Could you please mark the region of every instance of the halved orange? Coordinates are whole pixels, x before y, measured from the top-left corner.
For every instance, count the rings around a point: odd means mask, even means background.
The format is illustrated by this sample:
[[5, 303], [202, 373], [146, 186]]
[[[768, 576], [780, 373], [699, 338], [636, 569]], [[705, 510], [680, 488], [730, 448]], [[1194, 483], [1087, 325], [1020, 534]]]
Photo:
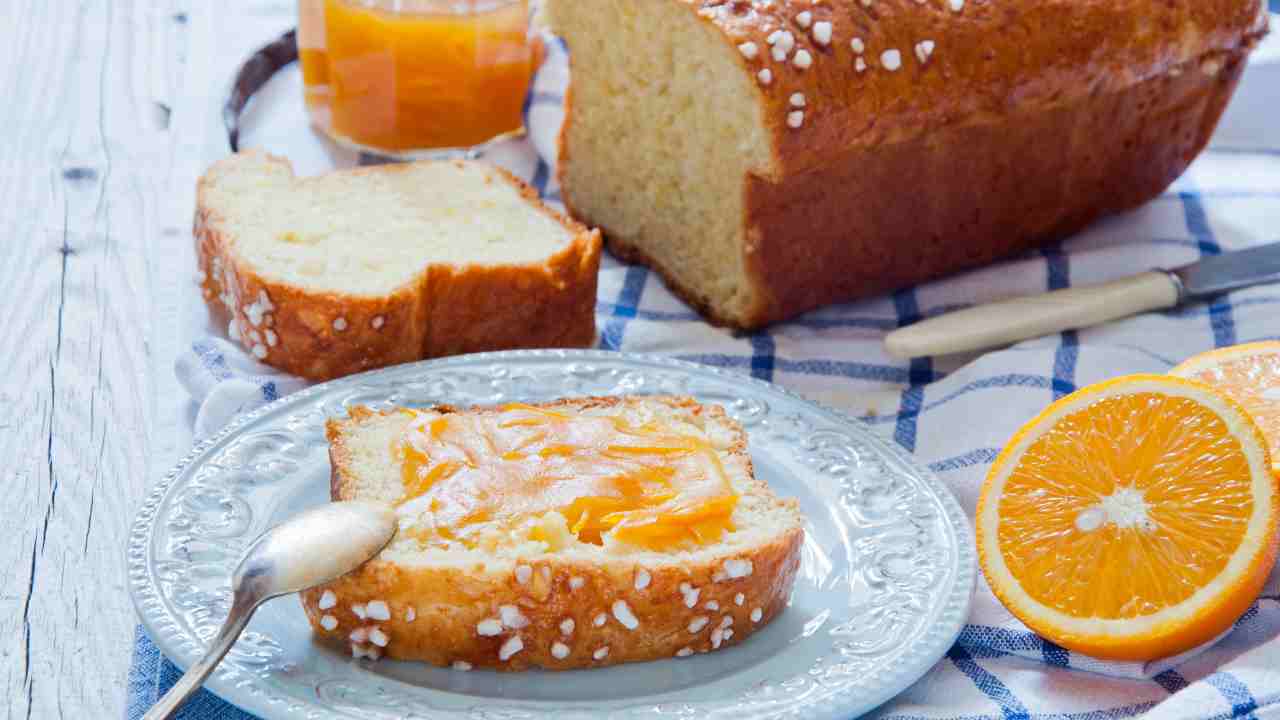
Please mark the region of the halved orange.
[[1169, 374], [1203, 382], [1241, 404], [1259, 426], [1268, 441], [1275, 471], [1280, 474], [1280, 341], [1265, 341], [1234, 346], [1211, 351], [1192, 357], [1171, 370]]
[[1225, 632], [1256, 598], [1276, 561], [1279, 492], [1263, 433], [1239, 404], [1199, 383], [1169, 376], [1132, 375], [1085, 388], [1051, 405], [1016, 434], [992, 466], [981, 493], [976, 520], [977, 545], [983, 571], [999, 600], [1028, 627], [1062, 646], [1100, 659], [1151, 660], [1172, 656], [1202, 644]]

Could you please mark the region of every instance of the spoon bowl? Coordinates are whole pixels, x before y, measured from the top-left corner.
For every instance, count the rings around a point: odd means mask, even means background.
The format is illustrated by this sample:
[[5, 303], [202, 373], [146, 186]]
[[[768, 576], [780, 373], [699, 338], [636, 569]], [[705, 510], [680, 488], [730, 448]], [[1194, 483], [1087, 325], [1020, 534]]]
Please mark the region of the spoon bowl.
[[395, 513], [389, 505], [353, 501], [331, 503], [302, 513], [258, 537], [249, 547], [232, 576], [233, 601], [228, 617], [204, 657], [192, 666], [165, 696], [144, 716], [144, 720], [160, 720], [170, 717], [203, 682], [230, 649], [259, 605], [269, 599], [326, 583], [350, 572], [378, 554], [393, 538], [398, 526]]
[[233, 575], [232, 589], [251, 583], [263, 600], [281, 595], [298, 592], [333, 580], [354, 570], [383, 549], [395, 533], [397, 522], [393, 509], [388, 505], [357, 501], [331, 503], [304, 512], [266, 532], [253, 542]]

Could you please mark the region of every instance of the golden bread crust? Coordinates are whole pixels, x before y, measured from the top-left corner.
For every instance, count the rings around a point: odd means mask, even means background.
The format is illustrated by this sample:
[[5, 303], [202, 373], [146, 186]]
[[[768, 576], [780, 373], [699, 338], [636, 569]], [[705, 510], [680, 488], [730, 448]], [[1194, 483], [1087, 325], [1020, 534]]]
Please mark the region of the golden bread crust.
[[[743, 217], [739, 220], [747, 307], [717, 307], [699, 287], [683, 284], [671, 264], [682, 261], [645, 248], [600, 207], [584, 213], [570, 166], [593, 160], [569, 155], [578, 98], [571, 90], [560, 145], [559, 175], [566, 207], [602, 230], [611, 253], [655, 269], [676, 294], [715, 323], [750, 331], [816, 308], [882, 293], [985, 264], [1063, 238], [1107, 214], [1124, 211], [1160, 195], [1206, 145], [1239, 80], [1249, 51], [1266, 31], [1266, 12], [1256, 0], [1053, 0], [952, 0], [855, 2], [666, 0], [673, 13], [691, 12], [731, 48], [734, 61], [752, 79], [766, 126], [770, 162], [742, 177]], [[789, 32], [795, 43], [784, 62], [773, 58], [777, 32]], [[824, 45], [815, 38], [818, 23], [830, 23], [831, 37]], [[897, 70], [888, 70], [882, 56], [895, 49], [901, 61]], [[804, 69], [794, 61], [801, 49], [813, 59]], [[764, 68], [772, 73], [767, 84], [755, 79]], [[797, 111], [802, 119], [797, 128], [788, 122]]]
[[[384, 296], [372, 297], [313, 291], [271, 278], [268, 270], [253, 267], [236, 253], [231, 238], [221, 229], [225, 218], [208, 198], [208, 186], [237, 161], [235, 155], [212, 166], [199, 183], [194, 231], [202, 294], [216, 321], [229, 324], [231, 337], [262, 362], [312, 380], [325, 380], [389, 365], [442, 356], [492, 350], [550, 347], [582, 347], [593, 343], [595, 332], [594, 310], [601, 243], [600, 234], [549, 209], [526, 184], [498, 167], [499, 175], [518, 188], [525, 201], [575, 234], [574, 240], [544, 263], [458, 266], [435, 263], [419, 274], [413, 283]], [[403, 172], [403, 165], [387, 165], [342, 171], [350, 175]], [[288, 160], [253, 152], [290, 169]]]
[[[603, 562], [585, 562], [546, 554], [504, 567], [498, 562], [471, 569], [413, 566], [376, 559], [338, 581], [302, 593], [302, 603], [319, 639], [339, 647], [352, 648], [352, 632], [362, 639], [376, 627], [387, 639], [385, 647], [362, 644], [359, 650], [404, 660], [505, 670], [582, 668], [676, 657], [738, 644], [785, 609], [798, 570], [804, 534], [795, 500], [778, 500], [793, 511], [795, 522], [747, 551], [724, 553], [697, 563], [638, 564], [625, 556]], [[350, 452], [343, 442], [345, 426], [378, 414], [363, 408], [354, 408], [351, 420], [331, 419], [327, 426], [333, 470], [332, 499], [351, 498]], [[607, 397], [561, 400], [538, 407], [577, 409], [604, 407], [626, 402], [625, 398]], [[673, 406], [728, 420], [720, 406], [703, 406], [689, 398], [657, 398]], [[503, 625], [496, 634], [481, 634], [481, 623], [503, 619], [503, 605], [518, 609], [518, 627]], [[388, 605], [390, 619], [377, 621], [368, 618], [368, 604], [377, 600]], [[741, 431], [728, 452], [744, 456], [750, 469], [745, 436]], [[521, 649], [504, 657], [503, 648], [518, 636]], [[320, 599], [330, 591], [337, 604], [321, 610]], [[442, 413], [462, 412], [448, 405], [431, 408]], [[768, 493], [767, 484], [751, 476], [754, 487]], [[328, 615], [337, 623], [327, 630], [321, 620]]]
[[[473, 666], [509, 671], [531, 668], [571, 669], [677, 657], [683, 647], [699, 653], [740, 643], [784, 609], [798, 568], [803, 531], [795, 528], [750, 552], [724, 558], [715, 563], [650, 569], [650, 585], [636, 590], [634, 564], [604, 566], [542, 560], [530, 562], [530, 580], [522, 585], [513, 573], [485, 575], [448, 568], [411, 568], [377, 559], [336, 582], [302, 593], [303, 606], [318, 638], [338, 648], [349, 649], [353, 630], [378, 627], [389, 639], [381, 654], [394, 659], [422, 661], [445, 667], [461, 661]], [[502, 605], [515, 605], [528, 624], [518, 629], [504, 627], [498, 635], [482, 636], [476, 628], [485, 620], [500, 618]], [[376, 621], [356, 616], [351, 606], [378, 600], [389, 605], [391, 620]], [[750, 577], [714, 580], [723, 574], [723, 560], [748, 560], [753, 568]], [[623, 601], [636, 620], [635, 630], [625, 627], [612, 608]], [[519, 635], [522, 649], [502, 661], [501, 646]], [[327, 589], [339, 599], [335, 607], [321, 611], [317, 604]], [[686, 607], [682, 583], [699, 592], [694, 608]], [[562, 642], [570, 651], [561, 659], [552, 654], [553, 644]], [[326, 614], [338, 620], [333, 630], [327, 630], [319, 623]], [[733, 633], [725, 639], [722, 624], [729, 616]], [[573, 620], [573, 630], [566, 635], [561, 628], [567, 620]], [[607, 656], [596, 658], [597, 650], [607, 647]], [[575, 588], [570, 583], [574, 577], [584, 581]], [[720, 629], [718, 645], [712, 640], [716, 629]], [[739, 593], [745, 599], [741, 606], [734, 601]], [[602, 626], [595, 623], [601, 614], [606, 618]], [[406, 620], [412, 606], [415, 619]]]
[[[755, 329], [825, 305], [879, 294], [982, 265], [1070, 236], [1104, 216], [1135, 208], [1160, 195], [1205, 147], [1243, 72], [1246, 54], [1239, 52], [1190, 63], [1181, 74], [1157, 76], [1122, 91], [1091, 96], [1065, 107], [1021, 115], [1006, 124], [958, 126], [937, 130], [927, 137], [874, 150], [850, 150], [826, 166], [775, 182], [752, 174], [746, 180], [745, 262], [756, 291], [756, 306], [737, 325]], [[1211, 63], [1212, 75], [1201, 71], [1201, 62]]]
[[[877, 148], [912, 140], [947, 126], [1014, 123], [1016, 116], [1071, 104], [1094, 95], [1117, 93], [1205, 56], [1246, 53], [1267, 30], [1267, 11], [1257, 0], [965, 0], [954, 10], [950, 0], [887, 0], [815, 3], [810, 0], [665, 0], [693, 11], [728, 44], [756, 43], [754, 58], [737, 53], [746, 72], [770, 69], [772, 81], [758, 86], [774, 141], [774, 177], [832, 163], [831, 152], [853, 148]], [[774, 58], [769, 38], [776, 30], [790, 33], [794, 46], [782, 62]], [[797, 91], [806, 97], [803, 125], [796, 129], [786, 123]], [[830, 39], [820, 43], [816, 30], [819, 23], [830, 23]], [[802, 49], [812, 58], [807, 68], [795, 58]], [[855, 39], [861, 40], [861, 53], [852, 46]], [[807, 26], [798, 19], [807, 11]]]

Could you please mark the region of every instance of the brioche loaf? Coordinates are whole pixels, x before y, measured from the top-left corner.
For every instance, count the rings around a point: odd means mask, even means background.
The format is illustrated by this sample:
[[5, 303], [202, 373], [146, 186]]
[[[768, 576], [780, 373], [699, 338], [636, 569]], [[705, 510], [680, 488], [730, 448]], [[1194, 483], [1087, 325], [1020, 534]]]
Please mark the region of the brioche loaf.
[[355, 573], [302, 594], [302, 603], [318, 637], [363, 657], [385, 656], [465, 669], [579, 668], [690, 655], [739, 643], [784, 610], [798, 567], [803, 528], [796, 501], [779, 499], [753, 473], [743, 430], [717, 406], [703, 406], [686, 397], [570, 399], [541, 406], [372, 412], [361, 407], [329, 424], [333, 500], [357, 499], [396, 503], [402, 527], [390, 546]]
[[1249, 50], [1266, 29], [1265, 3], [1255, 0], [829, 0], [548, 0], [550, 24], [569, 44], [572, 76], [558, 164], [565, 202], [577, 216], [603, 229], [611, 251], [656, 268], [674, 290], [718, 322], [750, 329], [823, 305], [893, 289], [996, 259], [1075, 231], [1103, 214], [1130, 208], [1159, 194], [1205, 145], [1236, 84]]
[[584, 346], [593, 342], [595, 293], [600, 252], [600, 235], [540, 204], [532, 190], [501, 169], [472, 162], [424, 162], [363, 168], [298, 179], [285, 159], [245, 151], [214, 164], [199, 182], [195, 226], [200, 282], [208, 306], [230, 335], [261, 361], [297, 375], [322, 380], [387, 365], [438, 356], [511, 348]]

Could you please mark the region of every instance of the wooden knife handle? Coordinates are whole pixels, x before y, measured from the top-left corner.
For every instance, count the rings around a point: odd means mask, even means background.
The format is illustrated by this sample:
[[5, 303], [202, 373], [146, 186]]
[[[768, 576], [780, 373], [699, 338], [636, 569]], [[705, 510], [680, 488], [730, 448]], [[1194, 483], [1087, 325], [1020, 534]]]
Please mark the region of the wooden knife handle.
[[923, 321], [890, 333], [884, 340], [888, 353], [900, 359], [965, 352], [1007, 345], [1018, 341], [1066, 330], [1087, 327], [1153, 310], [1174, 307], [1180, 300], [1181, 285], [1173, 275], [1159, 271], [1152, 271], [1100, 285], [1067, 289], [1039, 295], [1019, 297], [958, 311]]

